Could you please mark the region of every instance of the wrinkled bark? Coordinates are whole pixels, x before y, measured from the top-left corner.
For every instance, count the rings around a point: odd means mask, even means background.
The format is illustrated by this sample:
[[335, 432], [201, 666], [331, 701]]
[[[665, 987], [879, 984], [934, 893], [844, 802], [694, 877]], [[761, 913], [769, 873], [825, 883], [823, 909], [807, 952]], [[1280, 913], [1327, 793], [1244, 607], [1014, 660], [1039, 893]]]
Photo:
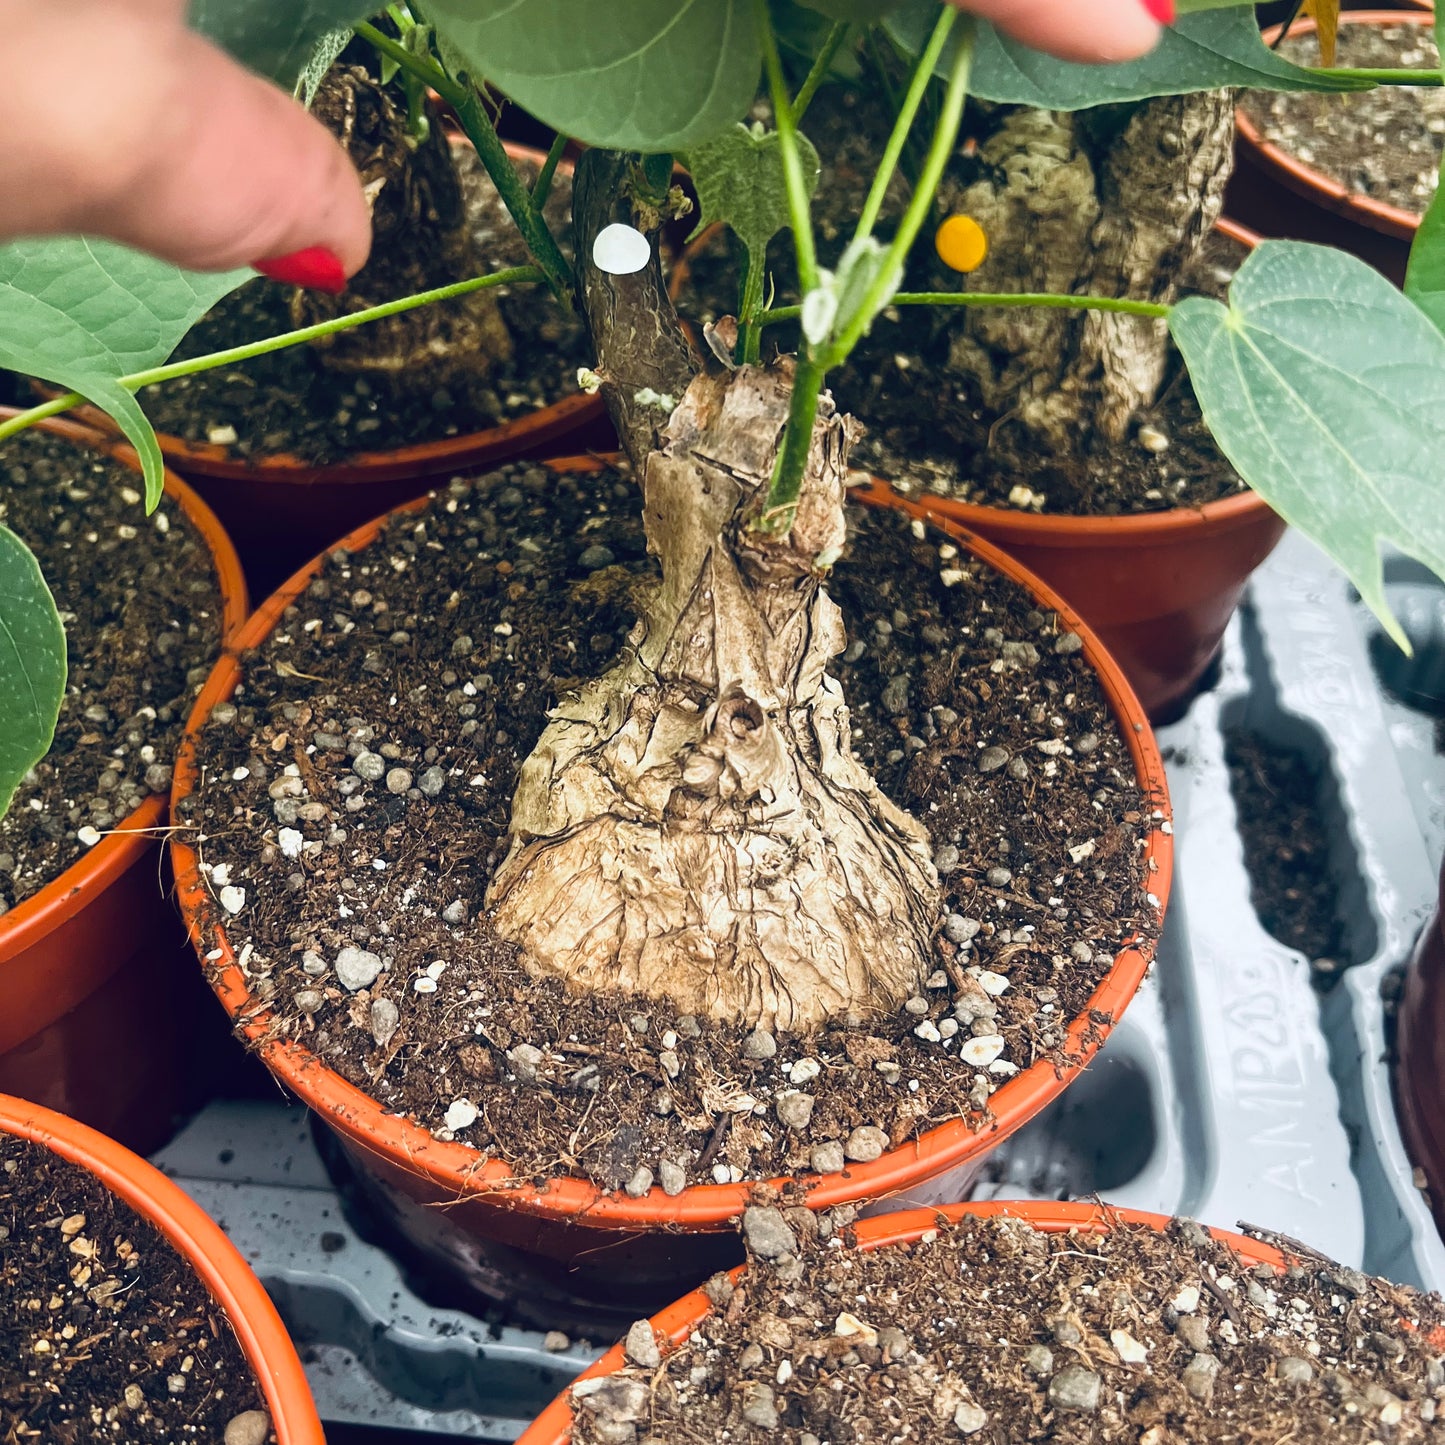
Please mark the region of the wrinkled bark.
[[[675, 320], [660, 291], [659, 274], [606, 278], [585, 267], [581, 285], [610, 405], [640, 474], [648, 545], [660, 558], [664, 580], [647, 602], [622, 658], [609, 672], [562, 699], [521, 774], [511, 819], [511, 848], [490, 889], [494, 926], [523, 947], [529, 968], [592, 990], [622, 990], [668, 999], [677, 1009], [742, 1024], [795, 1029], [896, 1009], [928, 970], [938, 890], [925, 829], [886, 799], [851, 753], [848, 708], [826, 665], [846, 644], [841, 616], [820, 578], [843, 544], [847, 450], [857, 425], [822, 401], [795, 527], [785, 540], [753, 531], [785, 423], [792, 380], [791, 360], [686, 380], [693, 363], [673, 345]], [[613, 159], [588, 156], [578, 183], [579, 241], [613, 217], [620, 192]], [[681, 393], [671, 414], [647, 398], [672, 387]]]
[[[1232, 158], [1232, 94], [1221, 91], [1153, 100], [1129, 111], [1118, 107], [1071, 114], [1006, 109], [977, 152], [986, 174], [966, 184], [944, 181], [942, 203], [978, 219], [991, 240], [989, 258], [967, 287], [995, 291], [1049, 291], [1170, 302], [1180, 274], [1219, 216]], [[972, 308], [951, 324], [950, 366], [976, 379], [988, 410], [1038, 432], [1048, 447], [1076, 447], [1094, 429], [1113, 441], [1124, 437], [1133, 412], [1153, 400], [1164, 376], [1168, 331], [1160, 320], [1094, 312], [1084, 317], [1056, 310]]]
[[[443, 129], [434, 116], [427, 139], [419, 143], [408, 134], [406, 115], [360, 66], [335, 67], [322, 83], [312, 111], [342, 141], [359, 173], [372, 211], [373, 243], [369, 261], [340, 297], [299, 290], [292, 299], [292, 313], [297, 325], [308, 324], [485, 273], [487, 266], [473, 244], [461, 182]], [[425, 394], [443, 386], [464, 388], [484, 380], [496, 362], [511, 355], [511, 342], [492, 291], [482, 291], [442, 304], [416, 309], [313, 342], [325, 365], [377, 379], [395, 389]]]

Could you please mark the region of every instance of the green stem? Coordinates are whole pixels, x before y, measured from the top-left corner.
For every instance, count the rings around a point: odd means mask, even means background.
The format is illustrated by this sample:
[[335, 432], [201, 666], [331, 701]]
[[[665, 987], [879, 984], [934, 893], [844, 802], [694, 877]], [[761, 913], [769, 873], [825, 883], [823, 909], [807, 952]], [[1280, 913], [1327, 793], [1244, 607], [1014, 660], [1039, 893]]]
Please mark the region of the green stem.
[[1367, 81], [1379, 85], [1393, 85], [1439, 87], [1445, 84], [1445, 71], [1438, 69], [1408, 69], [1334, 68], [1311, 68], [1308, 73], [1332, 79]]
[[769, 486], [762, 514], [757, 523], [758, 530], [784, 536], [792, 529], [809, 454], [819, 395], [826, 373], [823, 367], [806, 355], [797, 358], [789, 415], [783, 441]]
[[[119, 377], [116, 382], [130, 391], [249, 359], [413, 309], [501, 285], [546, 281], [539, 267], [525, 265], [439, 287], [258, 341]], [[69, 392], [0, 422], [0, 441], [43, 419], [68, 410], [86, 400], [79, 393]]]
[[556, 169], [568, 142], [568, 136], [559, 133], [554, 139], [550, 147], [545, 161], [532, 189], [532, 205], [540, 212], [547, 201]]
[[440, 65], [405, 48], [365, 21], [354, 26], [356, 33], [407, 71], [425, 80], [453, 107], [458, 119], [557, 299], [570, 307], [573, 288], [572, 272], [532, 197], [516, 171], [474, 87], [454, 79]]
[[[940, 13], [927, 45], [913, 71], [909, 86], [890, 134], [855, 229], [855, 241], [871, 234], [912, 125], [958, 13], [950, 6], [945, 6]], [[962, 43], [969, 43], [966, 36]]]
[[792, 118], [795, 124], [801, 120], [813, 97], [826, 75], [829, 68], [849, 29], [848, 22], [838, 21], [831, 28], [800, 89], [791, 106]]
[[[1124, 298], [1093, 297], [1055, 293], [923, 292], [918, 293], [900, 292], [891, 297], [888, 305], [911, 306], [967, 306], [1032, 307], [1113, 312], [1165, 319], [1170, 313], [1171, 307], [1162, 304]], [[797, 320], [801, 313], [801, 306], [791, 305], [763, 310], [754, 318], [759, 327]]]
[[965, 103], [974, 50], [975, 28], [971, 18], [961, 23], [946, 90], [933, 138], [910, 203], [874, 279], [846, 330], [833, 342], [825, 362], [829, 368], [845, 360], [890, 296], [902, 275], [904, 263], [925, 218], [931, 214], [935, 192], [955, 145]]
[[739, 307], [740, 332], [736, 352], [736, 359], [739, 365], [757, 364], [760, 360], [761, 330], [758, 319], [761, 312], [766, 268], [766, 256], [756, 256], [750, 249], [747, 253]]
[[766, 0], [755, 0], [755, 12], [779, 137], [791, 227], [793, 232], [800, 285], [804, 295], [818, 286], [818, 271], [807, 189], [804, 179], [792, 105], [788, 97], [775, 37], [772, 28]]

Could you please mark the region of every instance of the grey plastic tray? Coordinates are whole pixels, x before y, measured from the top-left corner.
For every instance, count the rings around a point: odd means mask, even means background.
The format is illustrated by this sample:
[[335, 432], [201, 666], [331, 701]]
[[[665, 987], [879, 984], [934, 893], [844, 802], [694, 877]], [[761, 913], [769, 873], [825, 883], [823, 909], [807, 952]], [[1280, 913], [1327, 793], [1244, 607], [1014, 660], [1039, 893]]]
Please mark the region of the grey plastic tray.
[[[1385, 1058], [1384, 978], [1403, 964], [1433, 902], [1445, 835], [1445, 761], [1434, 752], [1434, 719], [1395, 697], [1445, 698], [1445, 589], [1404, 558], [1386, 563], [1391, 594], [1418, 644], [1410, 665], [1379, 645], [1379, 627], [1312, 546], [1291, 534], [1253, 581], [1248, 604], [1228, 632], [1219, 686], [1196, 701], [1186, 719], [1161, 731], [1175, 809], [1176, 869], [1167, 927], [1153, 972], [1095, 1064], [1055, 1106], [999, 1149], [974, 1194], [987, 1197], [1099, 1195], [1120, 1205], [1187, 1215], [1228, 1228], [1243, 1220], [1299, 1238], [1347, 1263], [1415, 1285], [1445, 1288], [1445, 1248], [1415, 1187], [1395, 1122]], [[510, 1440], [597, 1351], [583, 1341], [549, 1352], [539, 1334], [429, 1307], [410, 1290], [391, 1259], [352, 1230], [314, 1146], [304, 1110], [278, 1102], [214, 1104], [157, 1158], [226, 1227], [266, 1284], [301, 1347], [323, 1419], [486, 1440]], [[1269, 937], [1255, 917], [1225, 768], [1223, 728], [1241, 725], [1323, 763], [1337, 823], [1331, 867], [1359, 963], [1323, 997], [1311, 986], [1308, 960]]]

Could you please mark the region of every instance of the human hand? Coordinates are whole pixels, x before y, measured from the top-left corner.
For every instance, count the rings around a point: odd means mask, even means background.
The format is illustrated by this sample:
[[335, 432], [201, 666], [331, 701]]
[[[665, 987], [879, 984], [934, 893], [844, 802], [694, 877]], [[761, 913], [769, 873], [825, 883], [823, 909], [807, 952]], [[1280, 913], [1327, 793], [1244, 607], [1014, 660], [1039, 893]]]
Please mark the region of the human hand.
[[1065, 60], [1088, 62], [1124, 61], [1146, 54], [1158, 41], [1161, 26], [1174, 22], [1174, 0], [950, 0], [954, 4], [993, 23], [1019, 41]]
[[337, 290], [364, 264], [370, 245], [370, 215], [355, 172], [338, 142], [282, 90], [252, 74], [185, 27], [186, 0], [0, 0], [0, 35], [4, 36], [7, 81], [0, 88], [0, 240], [26, 235], [80, 233], [109, 237], [194, 270], [218, 270], [257, 263], [279, 279]]

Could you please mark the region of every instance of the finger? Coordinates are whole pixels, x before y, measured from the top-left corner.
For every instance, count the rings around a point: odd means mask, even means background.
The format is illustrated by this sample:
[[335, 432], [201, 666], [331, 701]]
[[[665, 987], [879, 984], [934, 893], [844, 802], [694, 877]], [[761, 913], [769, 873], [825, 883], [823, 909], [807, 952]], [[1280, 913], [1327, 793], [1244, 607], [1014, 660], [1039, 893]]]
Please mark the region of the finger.
[[1019, 42], [1067, 60], [1087, 62], [1115, 62], [1137, 58], [1152, 49], [1159, 39], [1161, 24], [1171, 23], [1174, 17], [1173, 0], [952, 0], [956, 4], [995, 24]]
[[[76, 231], [106, 236], [194, 269], [226, 269], [313, 247], [333, 252], [347, 275], [361, 268], [370, 247], [370, 218], [357, 176], [336, 139], [284, 92], [241, 67], [176, 21], [174, 3], [71, 0], [16, 19], [7, 48], [20, 84], [0, 94], [0, 128], [9, 148], [0, 155], [0, 183], [17, 203], [0, 216], [0, 229], [12, 234]], [[0, 2], [0, 22], [13, 8]]]

